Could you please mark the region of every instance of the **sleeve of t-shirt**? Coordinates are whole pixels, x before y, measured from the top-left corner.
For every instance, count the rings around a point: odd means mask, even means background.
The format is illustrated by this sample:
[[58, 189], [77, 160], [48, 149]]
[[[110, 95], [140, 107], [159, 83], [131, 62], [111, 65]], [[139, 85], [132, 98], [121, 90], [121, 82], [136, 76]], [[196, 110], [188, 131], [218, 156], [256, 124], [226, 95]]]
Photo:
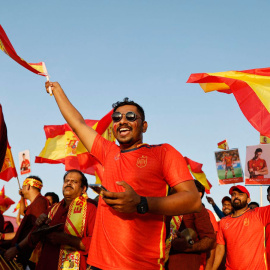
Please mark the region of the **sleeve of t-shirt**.
[[213, 239], [216, 239], [216, 237], [212, 224], [210, 220], [210, 217], [207, 211], [203, 206], [202, 209], [199, 213], [196, 213], [194, 214], [195, 218], [194, 220], [197, 234], [199, 239], [206, 237]]
[[92, 147], [91, 151], [91, 155], [92, 155], [102, 164], [104, 164], [104, 160], [105, 160], [107, 154], [112, 146], [116, 144], [111, 142], [107, 140], [101, 136], [102, 135], [97, 134], [93, 144]]
[[270, 205], [268, 206], [255, 208], [255, 211], [257, 211], [257, 213], [259, 217], [259, 218], [264, 226], [268, 225], [270, 222]]
[[218, 232], [218, 224], [214, 215], [209, 209], [207, 209], [210, 219], [211, 222], [215, 232]]
[[223, 233], [222, 222], [223, 224], [222, 219], [219, 223], [219, 229], [217, 235], [217, 244], [224, 245], [225, 245], [225, 241]]
[[190, 173], [185, 160], [181, 154], [180, 152], [179, 152], [169, 144], [163, 144], [162, 147], [163, 163], [162, 161], [163, 169], [163, 173], [165, 177], [166, 182], [172, 187], [180, 183], [188, 180], [192, 180], [193, 178]]
[[223, 212], [219, 209], [219, 207], [215, 204], [213, 207], [213, 208], [215, 212], [218, 216], [220, 219], [224, 217], [225, 216]]
[[82, 239], [82, 243], [83, 243], [85, 247], [85, 251], [80, 251], [80, 254], [86, 256], [88, 255], [90, 245], [92, 237], [94, 225], [95, 224], [96, 212], [97, 209], [95, 205], [91, 203], [88, 203], [88, 207], [87, 211], [88, 213], [87, 217], [86, 226], [87, 226], [83, 237]]

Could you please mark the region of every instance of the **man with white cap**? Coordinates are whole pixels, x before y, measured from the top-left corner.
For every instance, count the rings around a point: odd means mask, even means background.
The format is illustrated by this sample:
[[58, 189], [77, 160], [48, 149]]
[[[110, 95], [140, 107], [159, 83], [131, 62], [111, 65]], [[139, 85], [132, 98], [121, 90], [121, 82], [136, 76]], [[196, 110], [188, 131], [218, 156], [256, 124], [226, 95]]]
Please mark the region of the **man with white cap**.
[[257, 269], [263, 270], [268, 269], [266, 260], [264, 243], [265, 239], [264, 231], [266, 226], [270, 223], [270, 206], [260, 207], [253, 209], [249, 209], [248, 204], [250, 201], [250, 192], [243, 186], [237, 185], [230, 188], [229, 192], [231, 196], [231, 201], [234, 209], [234, 213], [221, 219], [220, 226], [217, 237], [217, 245], [213, 269], [218, 269], [218, 268], [225, 253], [225, 246], [227, 251], [226, 260], [226, 269], [232, 269], [237, 270], [248, 269], [252, 270]]

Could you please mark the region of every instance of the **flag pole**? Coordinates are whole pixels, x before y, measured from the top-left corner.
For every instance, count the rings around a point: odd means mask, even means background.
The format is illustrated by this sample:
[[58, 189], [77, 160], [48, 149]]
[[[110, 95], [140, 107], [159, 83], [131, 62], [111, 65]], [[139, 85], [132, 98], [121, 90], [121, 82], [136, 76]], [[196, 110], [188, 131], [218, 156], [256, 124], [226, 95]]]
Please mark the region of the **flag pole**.
[[21, 188], [18, 176], [17, 175], [18, 186], [19, 184], [19, 189], [21, 189]]
[[[43, 70], [46, 76], [47, 81], [49, 81], [49, 77], [46, 66], [44, 62], [42, 62]], [[50, 85], [49, 87], [49, 93], [51, 97], [52, 95], [52, 90]]]

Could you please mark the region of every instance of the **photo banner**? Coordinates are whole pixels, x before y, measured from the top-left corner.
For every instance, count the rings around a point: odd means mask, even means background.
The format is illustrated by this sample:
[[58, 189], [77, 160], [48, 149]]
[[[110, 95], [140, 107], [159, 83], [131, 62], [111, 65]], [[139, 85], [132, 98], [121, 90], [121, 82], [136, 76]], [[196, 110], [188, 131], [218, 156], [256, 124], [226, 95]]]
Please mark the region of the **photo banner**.
[[270, 185], [270, 173], [268, 167], [269, 165], [270, 167], [270, 144], [259, 144], [261, 145], [247, 146], [246, 148], [246, 152], [245, 173], [245, 184], [248, 185]]
[[216, 166], [219, 182], [220, 185], [232, 184], [237, 183], [244, 182], [243, 177], [243, 173], [239, 154], [238, 149], [229, 149], [231, 150], [219, 151], [215, 152], [215, 156]]
[[30, 154], [29, 150], [25, 150], [20, 152], [19, 153], [19, 159], [20, 169], [20, 173], [21, 175], [28, 174], [31, 172], [30, 155]]

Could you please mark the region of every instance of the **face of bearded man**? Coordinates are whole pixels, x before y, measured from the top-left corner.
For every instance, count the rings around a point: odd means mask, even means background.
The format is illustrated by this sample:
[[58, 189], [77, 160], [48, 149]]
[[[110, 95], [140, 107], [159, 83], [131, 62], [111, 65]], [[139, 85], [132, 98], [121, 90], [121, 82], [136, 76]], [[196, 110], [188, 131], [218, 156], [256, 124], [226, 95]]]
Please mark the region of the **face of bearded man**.
[[235, 190], [232, 192], [231, 199], [232, 205], [234, 209], [235, 210], [239, 210], [247, 207], [250, 199], [248, 198], [247, 194], [242, 192], [243, 191], [237, 190], [239, 191]]

